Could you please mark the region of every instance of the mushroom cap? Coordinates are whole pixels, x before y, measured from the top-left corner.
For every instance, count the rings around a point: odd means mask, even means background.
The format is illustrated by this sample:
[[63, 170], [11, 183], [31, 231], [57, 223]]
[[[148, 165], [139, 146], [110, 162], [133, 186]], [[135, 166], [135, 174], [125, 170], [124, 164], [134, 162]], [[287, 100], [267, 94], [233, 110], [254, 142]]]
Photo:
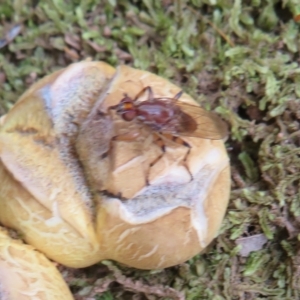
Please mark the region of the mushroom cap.
[[[86, 117], [98, 96], [115, 72], [114, 68], [102, 62], [82, 62], [77, 64], [73, 64], [40, 80], [24, 93], [6, 116], [0, 129], [0, 179], [2, 183], [0, 187], [0, 223], [8, 227], [19, 231], [26, 242], [56, 261], [71, 267], [84, 267], [98, 262], [102, 257], [94, 223], [95, 213], [94, 204], [81, 167], [72, 152], [70, 139], [76, 132], [75, 127]], [[73, 116], [72, 122], [68, 119]]]
[[[25, 240], [54, 260], [71, 267], [85, 267], [103, 259], [112, 259], [137, 268], [146, 269], [164, 268], [184, 262], [205, 248], [217, 234], [228, 203], [230, 187], [229, 160], [222, 140], [213, 140], [194, 137], [181, 137], [192, 146], [185, 165], [182, 161], [188, 148], [165, 139], [166, 153], [150, 168], [151, 162], [161, 154], [161, 149], [153, 141], [153, 131], [137, 122], [127, 122], [106, 109], [120, 102], [125, 92], [132, 98], [145, 86], [151, 86], [155, 97], [172, 97], [181, 90], [166, 80], [151, 73], [124, 66], [115, 69], [101, 62], [80, 62], [72, 65], [43, 79], [28, 90], [6, 116], [0, 129], [0, 180], [6, 184], [0, 187], [0, 222], [21, 232]], [[128, 133], [137, 134], [138, 138], [128, 141], [120, 140], [114, 141], [113, 137]], [[197, 104], [186, 93], [179, 100]]]
[[[77, 152], [85, 169], [88, 182], [95, 192], [95, 198], [98, 202], [97, 229], [106, 258], [113, 259], [128, 265], [143, 269], [165, 268], [186, 261], [206, 247], [216, 235], [221, 224], [228, 203], [230, 187], [229, 160], [222, 140], [213, 140], [194, 137], [181, 137], [193, 147], [187, 158], [187, 168], [182, 162], [188, 148], [166, 140], [166, 152], [153, 167], [149, 167], [152, 161], [161, 153], [161, 149], [153, 143], [153, 132], [137, 122], [127, 122], [118, 116], [113, 116], [113, 127], [110, 118], [99, 120], [99, 111], [107, 111], [108, 107], [115, 105], [124, 97], [124, 92], [133, 99], [145, 86], [151, 86], [155, 97], [174, 97], [181, 89], [155, 74], [120, 65], [104, 96], [95, 105], [93, 109], [82, 125], [77, 140]], [[140, 133], [139, 138], [131, 141], [118, 141], [111, 143], [111, 136], [135, 132]], [[189, 95], [183, 94], [180, 101], [198, 105]], [[108, 148], [110, 153], [104, 160], [100, 157]], [[189, 170], [194, 177], [191, 181]], [[150, 184], [146, 186], [147, 176]]]
[[20, 241], [10, 238], [6, 231], [0, 228], [0, 299], [5, 300], [25, 300], [36, 299], [45, 300], [49, 299], [58, 300], [72, 300], [73, 298], [67, 285], [53, 263], [48, 260], [43, 254], [38, 252], [31, 246], [25, 245]]

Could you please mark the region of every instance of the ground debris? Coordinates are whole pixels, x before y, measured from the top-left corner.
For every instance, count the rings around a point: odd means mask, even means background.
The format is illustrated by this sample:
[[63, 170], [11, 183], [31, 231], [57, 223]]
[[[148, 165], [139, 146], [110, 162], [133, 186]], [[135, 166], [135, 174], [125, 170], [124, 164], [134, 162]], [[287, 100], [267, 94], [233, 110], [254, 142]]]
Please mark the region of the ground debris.
[[267, 243], [267, 239], [265, 235], [263, 234], [257, 234], [251, 236], [239, 238], [235, 241], [237, 245], [241, 245], [241, 250], [240, 248], [239, 254], [244, 257], [248, 257], [249, 253], [253, 251], [257, 251], [263, 248], [263, 245]]

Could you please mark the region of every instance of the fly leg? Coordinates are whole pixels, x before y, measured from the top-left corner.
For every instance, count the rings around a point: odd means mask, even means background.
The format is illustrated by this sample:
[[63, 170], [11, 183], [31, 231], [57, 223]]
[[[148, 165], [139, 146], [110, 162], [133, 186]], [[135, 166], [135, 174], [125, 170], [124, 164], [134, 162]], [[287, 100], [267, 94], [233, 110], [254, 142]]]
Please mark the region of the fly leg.
[[[101, 159], [107, 158], [113, 148], [113, 143], [118, 141], [131, 142], [135, 141], [139, 136], [140, 136], [141, 132], [137, 130], [136, 131], [126, 132], [112, 137], [110, 141], [109, 148], [106, 152], [101, 155]], [[123, 197], [121, 192], [120, 192], [116, 194], [110, 193], [109, 191], [105, 190], [101, 190], [100, 192], [105, 195], [108, 196], [113, 197], [111, 196], [116, 197], [122, 200], [126, 200], [127, 199]], [[110, 167], [114, 166], [113, 165], [113, 161], [111, 157], [109, 159]]]
[[[144, 87], [138, 94], [137, 94], [133, 100], [135, 102], [146, 92], [148, 92], [148, 99], [146, 100], [151, 101], [155, 99], [154, 96], [152, 88], [149, 86]], [[177, 100], [182, 96], [183, 92], [182, 90], [178, 92], [173, 98], [175, 100]], [[125, 96], [127, 96], [126, 93]]]
[[153, 142], [155, 144], [161, 149], [162, 153], [150, 163], [150, 167], [152, 167], [162, 158], [166, 151], [166, 149], [165, 144], [163, 140], [158, 134], [154, 134], [155, 138]]
[[117, 135], [112, 138], [112, 141], [126, 141], [130, 142], [136, 140], [137, 138], [140, 134], [140, 132], [138, 131], [133, 131], [131, 132], [127, 132], [123, 134]]
[[187, 164], [187, 159], [191, 151], [192, 146], [181, 138], [181, 137], [166, 133], [161, 133], [162, 136], [167, 139], [170, 140], [175, 143], [183, 146], [187, 148], [187, 151], [182, 161], [184, 167], [185, 167], [189, 174], [191, 178], [191, 182], [194, 179], [192, 174]]
[[166, 147], [164, 142], [160, 135], [160, 134], [154, 132], [153, 134], [154, 138], [153, 143], [155, 144], [161, 149], [162, 153], [153, 160], [149, 165], [149, 169], [146, 175], [146, 181], [147, 185], [151, 185], [149, 183], [149, 177], [150, 169], [162, 158], [166, 151]]
[[[157, 133], [153, 133], [153, 135], [155, 138], [153, 142], [155, 144], [160, 147], [160, 148], [162, 151], [163, 152], [150, 163], [149, 168], [147, 172], [145, 172], [145, 179], [147, 187], [149, 184], [149, 177], [150, 169], [162, 158], [165, 153], [165, 144], [162, 138]], [[118, 135], [112, 138], [111, 143], [115, 141], [125, 141], [130, 142], [135, 140], [140, 134], [141, 133], [137, 131], [133, 132], [135, 131], [131, 132], [125, 133], [124, 134]]]
[[141, 133], [137, 131], [133, 131], [131, 132], [127, 132], [123, 134], [117, 135], [111, 138], [110, 145], [108, 151], [107, 151], [101, 155], [101, 159], [103, 159], [107, 157], [113, 146], [113, 142], [116, 141], [124, 141], [131, 142], [135, 140], [140, 134]]
[[148, 92], [149, 96], [147, 97], [150, 97], [146, 100], [152, 101], [154, 98], [153, 92], [151, 87], [149, 86], [144, 87], [138, 94], [137, 94], [133, 100], [135, 102], [146, 92]]
[[162, 158], [166, 151], [166, 147], [163, 138], [162, 140], [162, 136], [167, 139], [175, 143], [185, 147], [187, 148], [187, 151], [182, 161], [183, 165], [186, 169], [191, 177], [191, 181], [193, 180], [193, 176], [187, 164], [187, 159], [190, 153], [191, 149], [191, 145], [183, 140], [183, 139], [177, 136], [172, 135], [172, 134], [163, 133], [159, 132], [161, 133], [153, 133], [153, 134], [155, 138], [153, 142], [155, 144], [161, 149], [162, 153], [151, 162], [149, 166], [149, 171], [146, 178], [146, 181], [149, 185], [149, 180], [148, 180], [151, 167], [152, 167]]
[[183, 92], [182, 89], [181, 91], [177, 93], [174, 97], [175, 100], [177, 100], [182, 96]]

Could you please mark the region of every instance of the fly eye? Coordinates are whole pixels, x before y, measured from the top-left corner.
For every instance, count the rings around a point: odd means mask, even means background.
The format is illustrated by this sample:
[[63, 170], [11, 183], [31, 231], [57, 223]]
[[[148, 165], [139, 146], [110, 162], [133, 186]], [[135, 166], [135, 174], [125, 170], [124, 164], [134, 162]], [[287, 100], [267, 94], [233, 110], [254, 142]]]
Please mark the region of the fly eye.
[[126, 121], [131, 121], [136, 117], [136, 113], [133, 109], [132, 111], [128, 111], [123, 113], [122, 116], [122, 118]]

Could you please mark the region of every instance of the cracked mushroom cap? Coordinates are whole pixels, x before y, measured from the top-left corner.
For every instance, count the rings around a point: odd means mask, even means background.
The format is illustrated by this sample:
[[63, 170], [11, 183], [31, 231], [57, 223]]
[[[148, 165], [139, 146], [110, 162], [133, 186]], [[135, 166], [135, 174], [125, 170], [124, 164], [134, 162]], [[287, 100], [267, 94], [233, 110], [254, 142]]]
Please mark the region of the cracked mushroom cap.
[[43, 254], [38, 252], [31, 246], [25, 245], [20, 241], [10, 238], [6, 231], [0, 228], [0, 300], [29, 300], [33, 299], [46, 300], [72, 300], [73, 298], [66, 283], [63, 280], [61, 275], [56, 268], [53, 263], [48, 260]]
[[[183, 160], [188, 148], [165, 139], [166, 153], [150, 168], [151, 162], [161, 154], [161, 149], [153, 143], [153, 132], [138, 122], [126, 122], [116, 115], [103, 117], [100, 112], [106, 112], [107, 108], [118, 103], [126, 94], [133, 99], [144, 87], [151, 85], [155, 97], [173, 97], [179, 92], [180, 88], [153, 74], [124, 66], [120, 66], [106, 91], [81, 126], [76, 143], [76, 149], [86, 173], [86, 177], [94, 192], [94, 197], [99, 204], [97, 208], [97, 231], [101, 239], [106, 258], [113, 259], [134, 267], [145, 269], [164, 268], [186, 261], [206, 247], [217, 234], [227, 206], [229, 196], [230, 182], [228, 157], [222, 140], [214, 140], [195, 137], [181, 137], [192, 147], [185, 166]], [[139, 133], [138, 138], [130, 141], [112, 141], [111, 137], [127, 133]], [[196, 105], [193, 99], [184, 93], [179, 100]], [[109, 148], [109, 155], [103, 159], [103, 155]]]
[[[108, 112], [108, 107], [119, 103], [125, 92], [132, 98], [145, 86], [151, 86], [155, 97], [172, 97], [180, 91], [179, 87], [156, 75], [124, 66], [115, 69], [101, 62], [80, 62], [72, 65], [41, 80], [28, 90], [3, 120], [0, 130], [0, 180], [6, 184], [0, 188], [0, 222], [21, 232], [25, 240], [50, 258], [70, 267], [84, 267], [105, 259], [112, 259], [137, 268], [146, 269], [164, 268], [184, 262], [205, 248], [217, 234], [227, 207], [230, 185], [229, 163], [223, 141], [191, 137], [181, 137], [192, 146], [185, 165], [183, 161], [187, 148], [165, 139], [166, 153], [150, 168], [151, 162], [161, 154], [161, 149], [153, 141], [153, 132], [138, 122], [127, 122], [114, 113]], [[128, 132], [137, 135], [136, 139], [128, 141], [112, 139]], [[184, 93], [180, 100], [195, 104], [192, 98]]]

